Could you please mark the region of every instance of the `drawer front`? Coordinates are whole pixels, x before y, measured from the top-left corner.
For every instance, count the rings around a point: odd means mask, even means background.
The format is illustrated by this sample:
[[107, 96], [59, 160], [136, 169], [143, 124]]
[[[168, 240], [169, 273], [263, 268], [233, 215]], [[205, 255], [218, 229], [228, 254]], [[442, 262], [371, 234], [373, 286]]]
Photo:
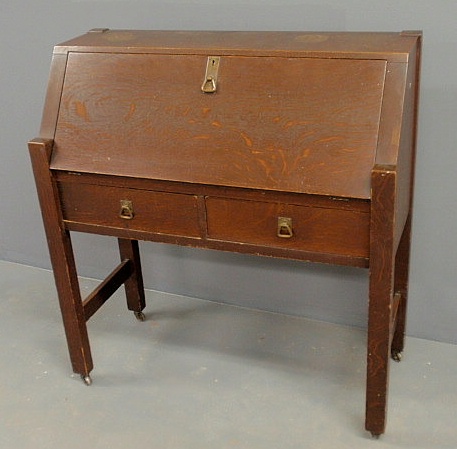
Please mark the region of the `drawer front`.
[[369, 214], [365, 212], [346, 210], [273, 203], [215, 198], [206, 198], [206, 202], [208, 222], [208, 239], [230, 241], [262, 246], [274, 247], [330, 254], [364, 257], [369, 257]]
[[74, 222], [106, 227], [180, 236], [200, 237], [200, 231], [197, 206], [197, 199], [194, 195], [176, 194], [105, 186], [65, 182], [59, 184], [64, 220]]

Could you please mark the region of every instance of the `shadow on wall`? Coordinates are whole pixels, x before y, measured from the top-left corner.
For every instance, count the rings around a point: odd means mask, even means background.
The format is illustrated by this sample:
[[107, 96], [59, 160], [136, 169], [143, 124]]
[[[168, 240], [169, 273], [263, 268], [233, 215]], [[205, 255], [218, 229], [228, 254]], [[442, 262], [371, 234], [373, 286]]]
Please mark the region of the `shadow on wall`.
[[156, 244], [142, 243], [144, 274], [145, 283], [148, 288], [246, 307], [294, 315], [365, 328], [367, 316], [368, 270], [284, 260], [206, 250], [199, 250]]

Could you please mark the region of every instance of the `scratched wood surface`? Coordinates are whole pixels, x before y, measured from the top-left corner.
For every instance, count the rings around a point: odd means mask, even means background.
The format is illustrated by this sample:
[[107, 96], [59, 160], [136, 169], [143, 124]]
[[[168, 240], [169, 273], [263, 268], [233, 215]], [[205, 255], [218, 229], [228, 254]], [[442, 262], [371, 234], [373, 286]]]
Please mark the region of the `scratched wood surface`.
[[158, 53], [189, 54], [198, 54], [207, 55], [209, 50], [225, 56], [235, 53], [245, 56], [279, 56], [372, 59], [386, 60], [392, 62], [407, 62], [409, 54], [416, 44], [417, 33], [378, 32], [358, 32], [260, 31], [209, 31], [153, 30], [135, 30], [95, 29], [83, 35], [57, 45], [54, 50], [54, 54], [66, 54], [70, 51], [86, 52], [127, 53], [149, 53], [153, 51]]
[[200, 89], [205, 75], [206, 57], [193, 55], [84, 54], [69, 53], [59, 113], [51, 168], [56, 169], [249, 188], [363, 198], [370, 198], [370, 173], [375, 157], [386, 65], [386, 61], [294, 58], [221, 57], [216, 94], [205, 94]]
[[[369, 226], [370, 214], [354, 211], [307, 207], [276, 203], [269, 203], [217, 198], [207, 198], [206, 202], [208, 221], [208, 238], [213, 239], [242, 242], [265, 246], [269, 246], [350, 256], [369, 257]], [[291, 238], [278, 238], [277, 233], [278, 217], [287, 217], [292, 219], [293, 234]]]
[[[179, 194], [159, 192], [84, 184], [72, 183], [60, 183], [59, 188], [64, 220], [72, 222], [85, 223], [115, 229], [119, 229], [154, 232], [175, 235], [184, 235], [192, 237], [200, 237], [200, 230], [198, 218], [197, 200], [195, 196]], [[120, 218], [121, 200], [127, 200], [132, 202], [134, 215], [132, 219]]]
[[369, 299], [368, 338], [366, 399], [367, 400], [366, 429], [378, 435], [384, 432], [386, 421], [390, 355], [391, 351], [391, 341], [395, 325], [393, 304], [394, 296], [395, 249], [394, 244], [395, 210], [395, 200], [397, 184], [397, 174], [392, 166], [375, 166], [372, 175], [373, 192], [371, 217], [370, 252], [370, 276]]
[[[145, 307], [137, 239], [260, 255], [364, 267], [370, 270], [367, 375], [366, 429], [377, 437], [385, 430], [390, 354], [397, 360], [404, 344], [418, 106], [421, 33], [416, 31], [397, 33], [276, 33], [96, 30], [55, 47], [40, 134], [29, 145], [73, 368], [88, 383], [92, 364], [85, 319], [100, 307], [125, 278], [128, 307], [138, 313]], [[122, 264], [82, 306], [69, 231], [87, 232], [118, 237]], [[221, 56], [216, 93], [201, 92], [208, 57]], [[120, 216], [122, 200], [128, 200], [134, 210], [128, 220]], [[278, 233], [278, 225], [286, 216], [289, 239]]]

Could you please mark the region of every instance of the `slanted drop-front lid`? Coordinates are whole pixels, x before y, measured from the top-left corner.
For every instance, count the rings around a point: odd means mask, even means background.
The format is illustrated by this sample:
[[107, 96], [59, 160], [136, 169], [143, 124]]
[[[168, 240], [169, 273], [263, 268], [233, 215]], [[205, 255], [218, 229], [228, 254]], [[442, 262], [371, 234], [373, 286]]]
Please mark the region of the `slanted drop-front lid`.
[[69, 52], [55, 136], [55, 144], [51, 168], [56, 169], [193, 183], [361, 198], [370, 198], [370, 175], [375, 157], [382, 102], [386, 64], [384, 60], [304, 58], [290, 57], [221, 56], [218, 61], [217, 85], [212, 93], [201, 89], [208, 71], [208, 56], [217, 56], [133, 53], [87, 53]]

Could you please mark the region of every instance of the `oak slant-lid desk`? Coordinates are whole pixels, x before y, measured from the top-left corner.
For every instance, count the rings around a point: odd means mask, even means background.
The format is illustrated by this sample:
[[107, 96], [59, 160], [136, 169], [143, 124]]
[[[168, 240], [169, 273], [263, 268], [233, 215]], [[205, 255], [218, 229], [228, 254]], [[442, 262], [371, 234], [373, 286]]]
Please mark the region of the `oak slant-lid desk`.
[[[55, 47], [40, 134], [29, 145], [73, 369], [89, 384], [92, 365], [86, 322], [121, 284], [125, 284], [128, 307], [142, 320], [145, 305], [138, 239], [245, 253], [370, 268], [366, 429], [376, 436], [384, 432], [389, 356], [399, 359], [403, 348], [407, 291], [420, 61], [421, 33], [180, 32], [95, 30]], [[87, 299], [81, 300], [69, 231], [79, 231], [118, 237], [121, 263]]]

